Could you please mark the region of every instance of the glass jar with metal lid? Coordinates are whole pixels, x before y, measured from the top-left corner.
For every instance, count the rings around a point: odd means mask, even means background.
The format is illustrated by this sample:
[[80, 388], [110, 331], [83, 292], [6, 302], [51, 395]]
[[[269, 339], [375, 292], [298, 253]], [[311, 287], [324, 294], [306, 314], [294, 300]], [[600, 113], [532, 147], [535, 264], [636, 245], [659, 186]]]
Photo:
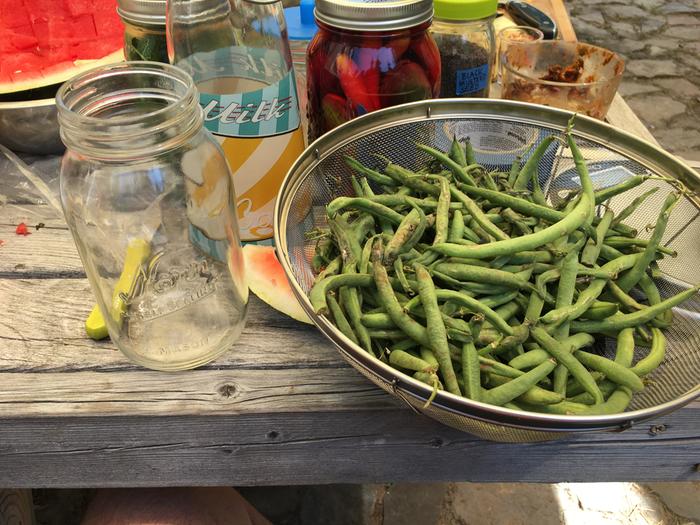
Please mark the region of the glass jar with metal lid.
[[118, 0], [118, 12], [125, 26], [125, 40], [124, 53], [127, 60], [141, 60], [168, 63], [168, 58], [166, 36], [166, 0]]
[[312, 140], [348, 120], [374, 110], [403, 103], [438, 97], [440, 87], [440, 58], [436, 45], [428, 31], [433, 13], [432, 0], [394, 0], [378, 2], [368, 2], [360, 0], [316, 0], [315, 16], [319, 30], [309, 46], [307, 53], [307, 79], [309, 139]]
[[490, 73], [495, 58], [495, 41], [493, 23], [497, 13], [497, 0], [434, 0], [435, 15], [431, 32], [439, 48], [442, 62], [441, 85], [440, 97], [488, 97]]

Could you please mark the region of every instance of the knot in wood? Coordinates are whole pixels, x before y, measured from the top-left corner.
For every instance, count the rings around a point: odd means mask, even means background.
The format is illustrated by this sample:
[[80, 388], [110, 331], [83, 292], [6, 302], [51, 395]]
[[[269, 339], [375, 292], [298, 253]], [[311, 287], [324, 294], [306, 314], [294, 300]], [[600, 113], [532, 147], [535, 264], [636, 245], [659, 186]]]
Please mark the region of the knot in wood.
[[661, 424], [659, 425], [654, 425], [650, 427], [649, 432], [650, 436], [655, 436], [660, 433], [664, 432], [667, 430], [667, 426], [665, 424]]
[[237, 389], [235, 385], [233, 384], [228, 384], [228, 383], [219, 387], [218, 391], [220, 395], [224, 398], [228, 398], [233, 397], [236, 393]]

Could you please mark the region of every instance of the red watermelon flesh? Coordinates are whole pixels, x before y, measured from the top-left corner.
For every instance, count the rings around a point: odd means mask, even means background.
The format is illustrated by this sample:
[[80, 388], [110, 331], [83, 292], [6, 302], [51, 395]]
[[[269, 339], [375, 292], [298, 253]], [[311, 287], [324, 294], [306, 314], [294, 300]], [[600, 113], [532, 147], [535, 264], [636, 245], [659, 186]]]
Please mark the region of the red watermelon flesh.
[[117, 0], [0, 0], [0, 94], [20, 91], [63, 82], [81, 70], [96, 65], [93, 61], [115, 62], [122, 59], [123, 37], [124, 28], [116, 10]]

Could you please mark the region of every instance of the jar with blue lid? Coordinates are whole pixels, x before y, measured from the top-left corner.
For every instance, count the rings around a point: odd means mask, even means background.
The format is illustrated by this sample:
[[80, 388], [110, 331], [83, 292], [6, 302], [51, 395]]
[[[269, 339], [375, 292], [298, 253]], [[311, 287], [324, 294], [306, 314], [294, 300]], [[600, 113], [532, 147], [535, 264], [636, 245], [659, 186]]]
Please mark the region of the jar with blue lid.
[[495, 51], [494, 21], [497, 13], [497, 0], [434, 0], [435, 13], [431, 30], [432, 35], [440, 51], [442, 67], [441, 74], [441, 98], [458, 97], [488, 97], [490, 73], [494, 63]]

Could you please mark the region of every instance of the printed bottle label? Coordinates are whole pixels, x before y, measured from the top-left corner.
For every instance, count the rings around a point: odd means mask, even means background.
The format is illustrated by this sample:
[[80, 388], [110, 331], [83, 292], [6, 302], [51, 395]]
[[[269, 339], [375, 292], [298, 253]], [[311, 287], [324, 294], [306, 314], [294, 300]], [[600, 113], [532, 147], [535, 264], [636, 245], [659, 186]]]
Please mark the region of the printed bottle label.
[[275, 198], [289, 168], [305, 147], [303, 131], [300, 125], [300, 117], [294, 75], [292, 70], [278, 82], [260, 89], [241, 93], [220, 95], [200, 92], [200, 104], [204, 110], [205, 127], [215, 135], [226, 155], [233, 177], [239, 226], [242, 241], [268, 244], [273, 234], [273, 218]]
[[230, 137], [264, 137], [277, 135], [296, 130], [300, 124], [300, 120], [294, 75], [291, 71], [277, 83], [255, 91], [224, 95], [200, 93], [200, 103], [204, 112], [204, 126], [214, 134]]
[[457, 96], [465, 95], [481, 91], [487, 87], [489, 74], [489, 68], [488, 63], [477, 67], [457, 70], [455, 82], [456, 83], [455, 92]]

